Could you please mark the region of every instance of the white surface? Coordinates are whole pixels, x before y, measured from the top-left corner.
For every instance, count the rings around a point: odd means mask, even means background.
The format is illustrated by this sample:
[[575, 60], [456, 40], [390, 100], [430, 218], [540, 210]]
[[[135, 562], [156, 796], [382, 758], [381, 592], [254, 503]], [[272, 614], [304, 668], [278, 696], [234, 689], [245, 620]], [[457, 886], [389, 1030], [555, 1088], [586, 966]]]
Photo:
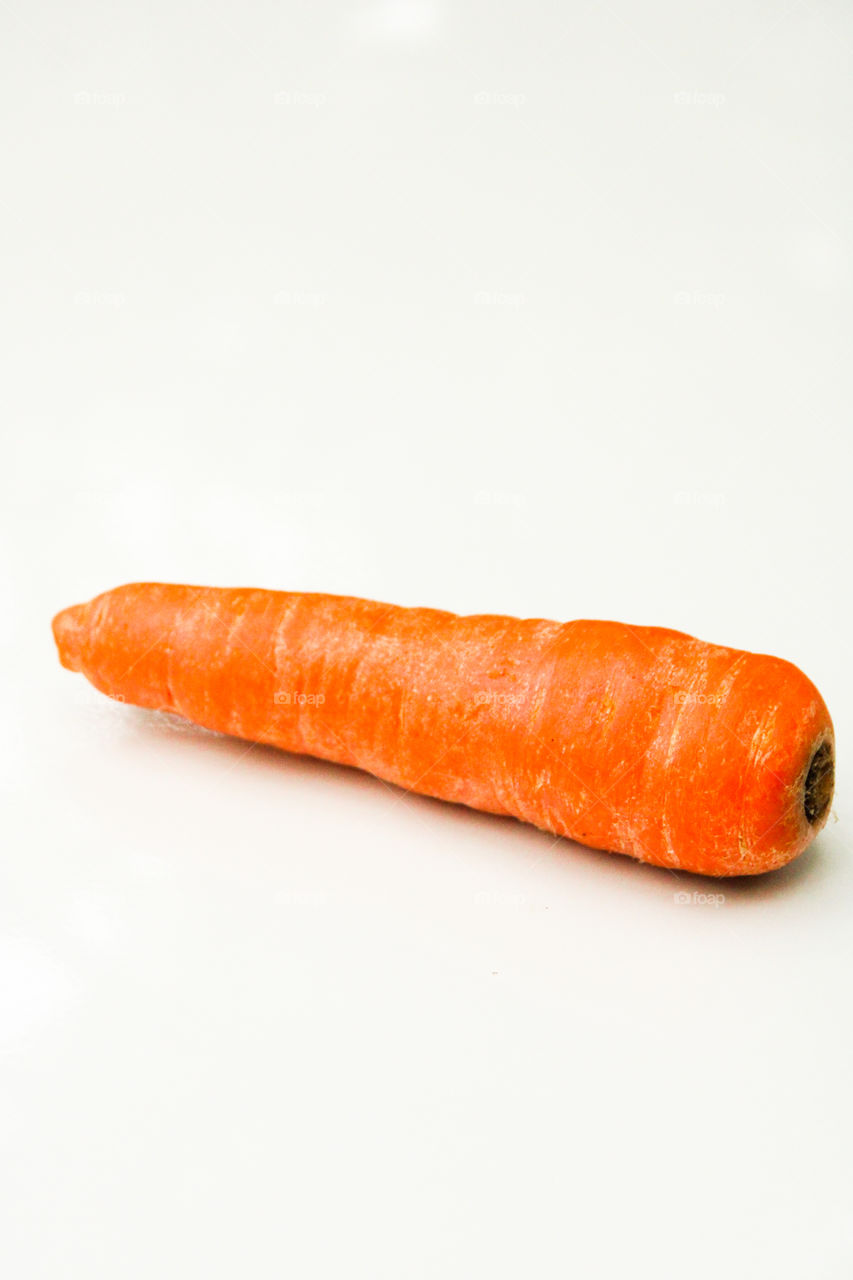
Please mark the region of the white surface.
[[[406, 0], [359, 4], [3, 2], [0, 101], [4, 129], [2, 586], [3, 834], [0, 895], [0, 1267], [11, 1280], [125, 1277], [704, 1277], [849, 1278], [851, 1271], [853, 852], [844, 814], [853, 718], [848, 580], [851, 368], [851, 9], [842, 3], [453, 4]], [[654, 623], [794, 659], [821, 687], [840, 738], [839, 817], [798, 864], [762, 882], [710, 884], [562, 844], [521, 825], [399, 795], [360, 774], [212, 738], [107, 701], [57, 664], [48, 625], [56, 609], [135, 578], [328, 590], [457, 609]], [[724, 893], [721, 905], [676, 896]]]

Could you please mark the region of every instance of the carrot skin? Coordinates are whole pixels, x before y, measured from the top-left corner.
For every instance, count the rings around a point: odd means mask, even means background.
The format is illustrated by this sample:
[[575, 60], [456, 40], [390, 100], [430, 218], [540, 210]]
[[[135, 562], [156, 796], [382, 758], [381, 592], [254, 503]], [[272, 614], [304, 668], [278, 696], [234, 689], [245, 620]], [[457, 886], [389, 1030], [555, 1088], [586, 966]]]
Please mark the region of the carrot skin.
[[123, 586], [59, 613], [52, 624], [61, 661], [108, 695], [144, 707], [173, 712], [208, 729], [355, 766], [406, 789], [521, 819], [552, 833], [658, 865], [716, 876], [756, 874], [782, 866], [804, 850], [827, 820], [831, 800], [834, 734], [827, 708], [815, 687], [797, 667], [778, 658], [712, 645], [671, 630], [586, 620], [564, 623], [486, 615], [467, 616], [332, 595], [142, 583]]

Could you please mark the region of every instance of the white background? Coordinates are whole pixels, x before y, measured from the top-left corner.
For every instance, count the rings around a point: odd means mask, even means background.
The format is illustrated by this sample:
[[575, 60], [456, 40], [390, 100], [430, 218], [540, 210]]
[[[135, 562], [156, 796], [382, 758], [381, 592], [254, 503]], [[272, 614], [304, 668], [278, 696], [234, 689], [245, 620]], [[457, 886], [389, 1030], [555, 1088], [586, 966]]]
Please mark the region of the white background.
[[[849, 540], [853, 11], [841, 0], [485, 4], [382, 0], [370, 4], [2, 1], [0, 252], [3, 260], [2, 846], [0, 912], [0, 1263], [10, 1280], [178, 1277], [710, 1277], [837, 1280], [853, 1275], [852, 848], [842, 809], [851, 784]], [[361, 774], [229, 741], [109, 702], [57, 664], [48, 623], [59, 608], [135, 578], [323, 590], [454, 609], [659, 624], [794, 660], [818, 683], [834, 715], [841, 748], [836, 810], [825, 833], [794, 866], [760, 881], [715, 884], [560, 843], [517, 823], [402, 795]]]

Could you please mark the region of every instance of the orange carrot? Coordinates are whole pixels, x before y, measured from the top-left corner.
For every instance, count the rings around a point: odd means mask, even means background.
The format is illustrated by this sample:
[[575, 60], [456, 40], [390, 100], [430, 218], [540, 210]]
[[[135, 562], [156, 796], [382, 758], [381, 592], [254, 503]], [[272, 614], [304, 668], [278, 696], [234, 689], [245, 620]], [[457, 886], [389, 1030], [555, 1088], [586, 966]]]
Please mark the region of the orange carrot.
[[123, 586], [59, 613], [52, 623], [61, 661], [108, 695], [145, 707], [170, 711], [212, 730], [361, 768], [403, 788], [520, 819], [552, 833], [659, 865], [717, 876], [760, 873], [783, 865], [803, 851], [827, 820], [833, 789], [834, 742], [832, 722], [818, 690], [794, 665], [776, 658], [708, 644], [676, 631], [601, 621], [554, 622], [400, 607], [342, 596], [142, 583]]

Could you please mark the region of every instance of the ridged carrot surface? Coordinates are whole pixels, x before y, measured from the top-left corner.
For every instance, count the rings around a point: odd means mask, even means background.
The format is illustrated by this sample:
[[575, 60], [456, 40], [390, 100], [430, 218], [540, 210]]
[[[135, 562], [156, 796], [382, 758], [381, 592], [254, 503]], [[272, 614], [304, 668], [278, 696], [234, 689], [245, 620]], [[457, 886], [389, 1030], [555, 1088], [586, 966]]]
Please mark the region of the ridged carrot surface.
[[468, 616], [332, 595], [142, 583], [123, 586], [59, 613], [52, 624], [62, 664], [85, 675], [102, 692], [140, 706], [166, 710], [210, 729], [363, 769], [403, 788], [517, 818], [562, 836], [656, 864], [719, 876], [760, 873], [783, 865], [805, 849], [826, 821], [832, 796], [834, 749], [832, 722], [819, 692], [802, 672], [784, 660], [706, 643], [673, 630], [585, 620], [563, 623], [488, 615]]

